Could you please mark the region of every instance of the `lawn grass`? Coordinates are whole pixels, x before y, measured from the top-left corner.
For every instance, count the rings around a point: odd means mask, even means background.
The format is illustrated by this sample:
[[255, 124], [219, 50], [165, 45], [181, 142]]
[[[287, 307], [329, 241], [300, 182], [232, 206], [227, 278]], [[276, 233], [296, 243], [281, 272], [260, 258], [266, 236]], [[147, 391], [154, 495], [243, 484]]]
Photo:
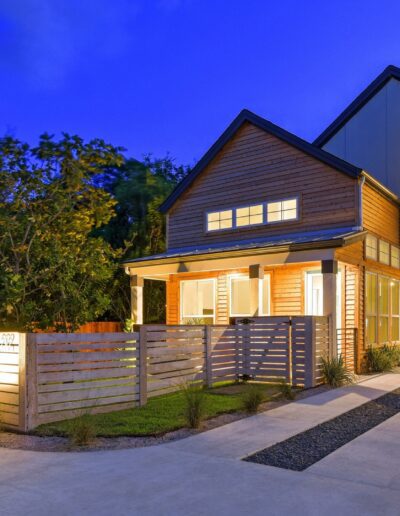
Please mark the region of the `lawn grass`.
[[[110, 413], [91, 415], [96, 431], [96, 435], [100, 437], [135, 436], [154, 436], [185, 427], [184, 412], [184, 395], [180, 392], [170, 394], [151, 398], [145, 406]], [[217, 388], [205, 390], [206, 402], [206, 417], [211, 418], [220, 414], [242, 410], [243, 404], [240, 389], [236, 389], [233, 394], [222, 393], [227, 386]], [[39, 426], [35, 431], [36, 435], [49, 436], [68, 436], [74, 420], [67, 420]], [[260, 389], [264, 392], [266, 399], [276, 391], [276, 386], [258, 385]]]

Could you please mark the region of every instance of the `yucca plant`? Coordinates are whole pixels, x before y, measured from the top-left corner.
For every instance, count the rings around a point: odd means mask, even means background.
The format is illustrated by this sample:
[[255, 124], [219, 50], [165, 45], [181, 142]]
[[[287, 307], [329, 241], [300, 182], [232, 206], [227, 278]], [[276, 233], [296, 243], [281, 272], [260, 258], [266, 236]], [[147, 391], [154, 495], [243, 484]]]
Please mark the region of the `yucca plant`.
[[68, 434], [71, 444], [77, 446], [87, 446], [95, 439], [96, 435], [96, 426], [92, 417], [89, 413], [85, 413], [80, 415], [71, 422]]
[[367, 348], [366, 357], [367, 365], [369, 372], [389, 372], [396, 366], [394, 354], [389, 348], [389, 346], [377, 347], [373, 347], [371, 346]]
[[191, 428], [198, 428], [205, 416], [206, 410], [206, 395], [203, 387], [192, 383], [188, 383], [181, 386], [181, 390], [183, 394], [184, 402], [184, 415], [187, 425]]
[[242, 395], [242, 401], [244, 410], [248, 413], [253, 414], [257, 412], [261, 404], [264, 400], [264, 396], [261, 390], [255, 385], [247, 385]]
[[342, 354], [337, 357], [321, 357], [322, 369], [322, 375], [325, 383], [332, 387], [339, 387], [344, 385], [354, 383], [354, 375], [346, 368]]

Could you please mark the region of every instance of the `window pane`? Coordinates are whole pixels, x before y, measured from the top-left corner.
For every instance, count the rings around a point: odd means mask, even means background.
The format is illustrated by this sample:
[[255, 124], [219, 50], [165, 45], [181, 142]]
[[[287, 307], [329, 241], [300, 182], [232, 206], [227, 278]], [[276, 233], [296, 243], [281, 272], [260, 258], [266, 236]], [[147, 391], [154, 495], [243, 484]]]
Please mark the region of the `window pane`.
[[366, 313], [374, 315], [377, 313], [377, 275], [366, 273], [366, 286], [365, 290], [366, 300]]
[[295, 210], [287, 210], [283, 212], [283, 219], [286, 220], [296, 219], [297, 217], [297, 211]]
[[394, 341], [398, 341], [399, 339], [399, 317], [394, 317], [392, 318], [391, 329], [391, 340]]
[[268, 212], [268, 222], [273, 222], [280, 221], [282, 220], [282, 216], [280, 211], [278, 212]]
[[238, 227], [242, 226], [249, 225], [250, 220], [249, 215], [249, 207], [243, 207], [245, 208], [240, 208], [236, 209], [236, 224]]
[[377, 260], [377, 238], [372, 235], [367, 235], [366, 240], [366, 257], [372, 259]]
[[387, 317], [380, 316], [379, 321], [379, 340], [382, 344], [387, 342], [388, 340], [388, 324], [389, 318]]
[[388, 315], [389, 311], [389, 282], [388, 278], [380, 277], [379, 278], [379, 314], [386, 315]]
[[400, 295], [399, 286], [399, 282], [394, 280], [391, 280], [391, 292], [392, 314], [395, 315], [400, 315], [399, 308], [400, 308], [399, 299], [399, 293]]
[[307, 315], [323, 315], [323, 279], [321, 273], [307, 273], [306, 280], [306, 307]]
[[181, 295], [182, 317], [184, 318], [210, 316], [214, 316], [214, 284], [213, 280], [190, 280], [181, 282]]
[[262, 284], [262, 314], [265, 315], [270, 315], [270, 277], [266, 276], [263, 281]]
[[220, 222], [220, 229], [227, 229], [232, 227], [232, 220], [231, 218], [229, 219], [222, 219]]
[[263, 210], [263, 206], [261, 204], [259, 205], [255, 205], [250, 207], [250, 215], [258, 215], [262, 214]]
[[208, 230], [211, 231], [220, 229], [220, 226], [219, 221], [208, 222]]
[[219, 221], [219, 213], [217, 212], [213, 212], [215, 213], [209, 213], [208, 216], [208, 221], [210, 222], [215, 221]]
[[392, 267], [399, 268], [400, 264], [400, 261], [399, 248], [396, 248], [398, 247], [392, 245], [391, 248], [391, 263]]
[[231, 278], [231, 290], [230, 294], [231, 308], [231, 315], [250, 315], [250, 280], [247, 278]]
[[291, 199], [289, 200], [283, 201], [283, 209], [286, 210], [296, 210], [297, 208], [297, 199]]
[[211, 231], [223, 229], [227, 229], [232, 227], [232, 210], [224, 210], [224, 211], [208, 213], [207, 216], [207, 231]]
[[389, 264], [389, 248], [390, 250], [389, 243], [381, 240], [379, 242], [379, 260], [380, 262], [385, 264]]
[[370, 345], [376, 343], [376, 317], [374, 316], [368, 316], [366, 319], [366, 335], [367, 345]]

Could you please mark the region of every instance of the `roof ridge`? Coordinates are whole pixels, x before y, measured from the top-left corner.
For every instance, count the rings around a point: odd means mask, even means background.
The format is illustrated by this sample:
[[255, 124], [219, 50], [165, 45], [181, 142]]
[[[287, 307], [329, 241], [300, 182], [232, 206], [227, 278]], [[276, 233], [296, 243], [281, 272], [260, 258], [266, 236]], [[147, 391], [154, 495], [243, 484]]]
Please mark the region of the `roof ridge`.
[[400, 81], [400, 68], [394, 65], [389, 65], [358, 95], [333, 121], [313, 142], [314, 145], [320, 148], [339, 131], [348, 120], [352, 117], [374, 96], [380, 91], [391, 78], [394, 78]]

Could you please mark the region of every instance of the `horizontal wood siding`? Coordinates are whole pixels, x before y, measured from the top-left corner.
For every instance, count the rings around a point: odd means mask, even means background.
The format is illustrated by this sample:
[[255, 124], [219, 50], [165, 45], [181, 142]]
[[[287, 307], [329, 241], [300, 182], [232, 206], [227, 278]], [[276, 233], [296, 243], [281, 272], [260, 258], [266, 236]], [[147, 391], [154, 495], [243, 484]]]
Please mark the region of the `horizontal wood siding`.
[[364, 228], [394, 244], [399, 244], [399, 207], [395, 202], [390, 200], [371, 186], [366, 183], [363, 187], [363, 224]]
[[[241, 240], [257, 237], [309, 230], [354, 225], [357, 220], [357, 184], [355, 180], [307, 155], [275, 137], [250, 124], [245, 124], [212, 162], [181, 197], [169, 212], [169, 248]], [[223, 231], [206, 234], [204, 224], [206, 210], [217, 210], [253, 203], [283, 199], [292, 196], [300, 196], [300, 220], [296, 221]]]

